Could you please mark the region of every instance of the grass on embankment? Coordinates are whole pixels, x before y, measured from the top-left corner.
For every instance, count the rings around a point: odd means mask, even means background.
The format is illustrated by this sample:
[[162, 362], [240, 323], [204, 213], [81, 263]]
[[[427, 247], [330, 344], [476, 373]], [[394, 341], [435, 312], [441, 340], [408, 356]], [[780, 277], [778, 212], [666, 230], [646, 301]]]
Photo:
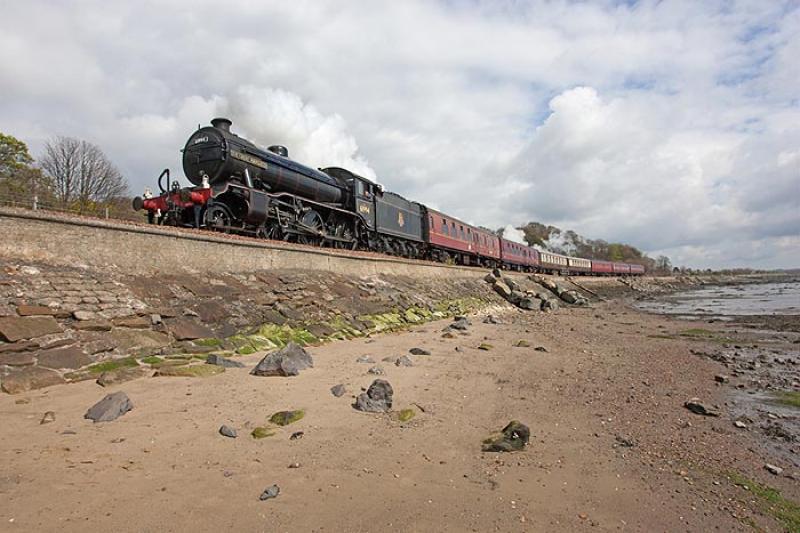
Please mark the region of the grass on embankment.
[[754, 481], [736, 472], [729, 472], [728, 476], [734, 484], [747, 488], [761, 511], [765, 514], [772, 517], [782, 523], [786, 530], [793, 533], [800, 533], [800, 506], [794, 502], [785, 498], [779, 490], [773, 488]]
[[772, 394], [772, 400], [776, 403], [787, 406], [796, 408], [800, 408], [800, 392], [794, 391], [782, 391]]

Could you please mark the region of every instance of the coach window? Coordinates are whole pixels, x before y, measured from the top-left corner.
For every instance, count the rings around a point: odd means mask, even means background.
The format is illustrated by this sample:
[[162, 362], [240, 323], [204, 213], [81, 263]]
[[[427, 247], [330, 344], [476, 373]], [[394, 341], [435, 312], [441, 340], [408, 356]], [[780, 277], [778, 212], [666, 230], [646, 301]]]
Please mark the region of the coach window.
[[451, 236], [455, 238], [458, 238], [458, 234], [456, 224], [453, 222], [451, 222]]
[[446, 235], [449, 235], [449, 232], [447, 222], [443, 217], [442, 220], [442, 233]]

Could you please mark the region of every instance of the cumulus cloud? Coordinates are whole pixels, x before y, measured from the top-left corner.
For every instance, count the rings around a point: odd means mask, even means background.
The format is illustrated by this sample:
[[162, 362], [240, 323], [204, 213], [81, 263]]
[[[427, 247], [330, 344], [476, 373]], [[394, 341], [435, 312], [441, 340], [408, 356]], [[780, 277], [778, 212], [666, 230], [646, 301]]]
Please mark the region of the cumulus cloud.
[[99, 144], [125, 173], [135, 190], [150, 184], [164, 166], [180, 172], [180, 150], [190, 132], [216, 115], [229, 115], [236, 130], [262, 145], [285, 144], [296, 159], [313, 166], [347, 166], [410, 198], [429, 203], [464, 220], [494, 228], [530, 219], [574, 229], [588, 237], [630, 242], [650, 252], [674, 255], [674, 262], [697, 266], [720, 266], [747, 261], [766, 266], [800, 265], [800, 251], [785, 244], [799, 234], [800, 116], [796, 87], [800, 74], [800, 6], [794, 1], [722, 3], [712, 2], [434, 2], [411, 0], [398, 3], [258, 2], [231, 0], [222, 11], [212, 0], [148, 2], [122, 4], [88, 0], [78, 5], [35, 1], [9, 3], [0, 19], [0, 129], [28, 141], [35, 154], [50, 135], [75, 135]]

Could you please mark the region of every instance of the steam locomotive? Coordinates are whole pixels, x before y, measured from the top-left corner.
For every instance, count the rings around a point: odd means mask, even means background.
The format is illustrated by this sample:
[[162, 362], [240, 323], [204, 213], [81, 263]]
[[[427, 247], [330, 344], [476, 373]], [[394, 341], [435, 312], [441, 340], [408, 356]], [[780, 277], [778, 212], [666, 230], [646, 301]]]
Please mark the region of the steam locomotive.
[[637, 275], [645, 273], [642, 266], [572, 258], [544, 252], [499, 237], [489, 230], [471, 225], [388, 191], [370, 180], [340, 167], [313, 169], [290, 159], [287, 147], [276, 145], [263, 149], [231, 131], [232, 122], [225, 118], [214, 118], [209, 126], [200, 128], [190, 136], [183, 150], [183, 171], [194, 187], [181, 187], [177, 181], [171, 181], [169, 170], [164, 170], [158, 179], [160, 194], [154, 197], [149, 191], [133, 200], [134, 210], [146, 210], [149, 223], [177, 226], [184, 226], [343, 249], [364, 249], [401, 257], [514, 270], [606, 275]]

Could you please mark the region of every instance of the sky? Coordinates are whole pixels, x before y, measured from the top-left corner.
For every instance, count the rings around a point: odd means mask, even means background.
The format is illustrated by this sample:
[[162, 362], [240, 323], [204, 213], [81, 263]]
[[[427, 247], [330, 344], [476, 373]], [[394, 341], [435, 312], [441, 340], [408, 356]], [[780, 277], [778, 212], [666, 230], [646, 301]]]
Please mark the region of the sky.
[[589, 238], [633, 244], [654, 257], [665, 253], [674, 264], [703, 268], [749, 266], [765, 268], [800, 267], [800, 0], [585, 2], [410, 0], [395, 2], [301, 0], [287, 1], [46, 1], [4, 2], [0, 19], [0, 130], [26, 141], [36, 157], [47, 139], [64, 134], [97, 143], [128, 178], [133, 194], [153, 185], [163, 167], [181, 176], [180, 150], [194, 129], [221, 115], [233, 120], [233, 130], [261, 145], [284, 144], [293, 158], [313, 167], [342, 166], [375, 180], [392, 190], [472, 223], [496, 228], [536, 221], [572, 230]]

